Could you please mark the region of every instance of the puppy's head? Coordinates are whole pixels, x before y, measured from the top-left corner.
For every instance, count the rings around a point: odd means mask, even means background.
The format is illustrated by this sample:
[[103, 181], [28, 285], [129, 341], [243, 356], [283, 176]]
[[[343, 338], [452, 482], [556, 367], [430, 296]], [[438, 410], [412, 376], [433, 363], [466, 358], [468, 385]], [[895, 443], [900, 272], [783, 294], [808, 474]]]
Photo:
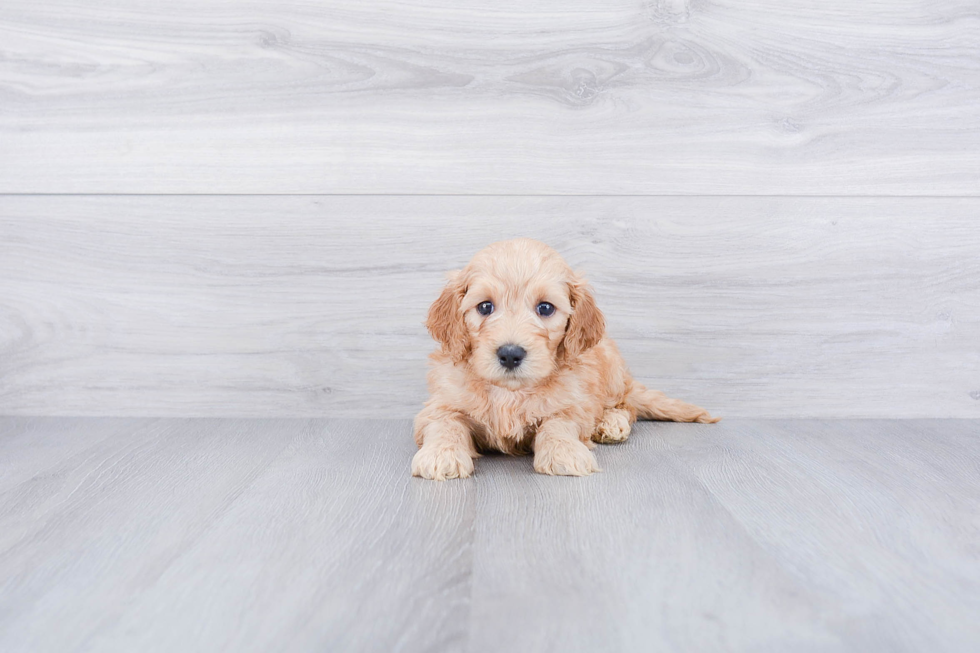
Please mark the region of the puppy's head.
[[558, 253], [539, 242], [527, 238], [494, 243], [478, 253], [463, 270], [453, 272], [441, 295], [431, 306], [426, 324], [430, 332], [454, 362], [468, 362], [471, 370], [487, 381], [513, 389], [538, 383], [552, 374], [562, 361], [571, 361], [600, 341], [604, 334], [604, 320], [585, 281], [571, 270]]

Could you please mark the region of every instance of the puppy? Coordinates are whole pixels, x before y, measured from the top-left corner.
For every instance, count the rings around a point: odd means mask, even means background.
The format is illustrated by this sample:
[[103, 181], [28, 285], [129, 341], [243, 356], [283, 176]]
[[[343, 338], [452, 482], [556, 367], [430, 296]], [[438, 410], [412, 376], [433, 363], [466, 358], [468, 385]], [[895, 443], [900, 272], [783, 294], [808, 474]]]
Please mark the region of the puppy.
[[470, 477], [479, 451], [495, 450], [508, 454], [534, 453], [533, 468], [543, 474], [581, 476], [600, 470], [591, 450], [594, 442], [613, 443], [625, 441], [636, 418], [708, 423], [719, 421], [702, 408], [666, 396], [634, 382], [613, 341], [604, 336], [604, 319], [585, 280], [573, 272], [557, 252], [534, 239], [518, 239], [495, 243], [476, 254], [464, 269], [450, 273], [448, 283], [429, 311], [426, 327], [442, 347], [430, 356], [429, 389], [431, 396], [414, 421], [414, 436], [419, 449], [412, 461], [412, 475], [435, 480]]

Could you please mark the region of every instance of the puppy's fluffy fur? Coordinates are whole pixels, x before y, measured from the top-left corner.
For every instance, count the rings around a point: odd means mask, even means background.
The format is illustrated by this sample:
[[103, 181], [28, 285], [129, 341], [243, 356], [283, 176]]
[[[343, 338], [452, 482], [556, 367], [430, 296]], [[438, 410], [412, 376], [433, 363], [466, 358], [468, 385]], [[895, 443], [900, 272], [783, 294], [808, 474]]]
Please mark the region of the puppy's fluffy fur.
[[[538, 241], [519, 239], [496, 243], [479, 252], [464, 269], [451, 273], [449, 282], [430, 309], [426, 326], [442, 348], [430, 356], [432, 366], [428, 378], [431, 397], [415, 420], [414, 436], [419, 449], [412, 461], [412, 475], [438, 480], [470, 476], [480, 450], [495, 450], [510, 454], [534, 453], [534, 469], [543, 474], [581, 476], [599, 470], [592, 450], [594, 442], [609, 443], [625, 441], [636, 418], [690, 422], [717, 422], [706, 410], [650, 390], [633, 380], [613, 341], [604, 336], [604, 319], [585, 280], [573, 272], [557, 252]], [[498, 349], [505, 345], [518, 345], [527, 353], [518, 367], [508, 370], [499, 360]], [[483, 316], [477, 306], [492, 301], [492, 313]], [[543, 301], [555, 307], [552, 315], [543, 316], [550, 308], [538, 309]]]

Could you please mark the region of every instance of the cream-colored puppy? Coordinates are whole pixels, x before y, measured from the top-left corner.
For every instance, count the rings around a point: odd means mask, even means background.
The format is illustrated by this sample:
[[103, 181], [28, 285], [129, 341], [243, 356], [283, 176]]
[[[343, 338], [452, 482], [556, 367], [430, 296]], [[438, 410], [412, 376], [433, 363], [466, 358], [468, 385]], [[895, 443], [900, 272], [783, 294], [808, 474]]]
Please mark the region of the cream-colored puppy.
[[625, 441], [636, 418], [690, 422], [717, 422], [706, 410], [647, 389], [633, 380], [613, 341], [604, 336], [604, 319], [586, 282], [573, 272], [557, 252], [541, 243], [527, 238], [494, 243], [477, 254], [463, 270], [451, 273], [449, 282], [430, 309], [426, 326], [442, 348], [430, 356], [432, 367], [428, 377], [431, 397], [415, 420], [414, 436], [419, 449], [412, 461], [412, 475], [438, 480], [471, 476], [479, 450], [495, 450], [510, 454], [534, 453], [534, 470], [544, 474], [581, 476], [598, 470], [592, 442], [611, 443]]

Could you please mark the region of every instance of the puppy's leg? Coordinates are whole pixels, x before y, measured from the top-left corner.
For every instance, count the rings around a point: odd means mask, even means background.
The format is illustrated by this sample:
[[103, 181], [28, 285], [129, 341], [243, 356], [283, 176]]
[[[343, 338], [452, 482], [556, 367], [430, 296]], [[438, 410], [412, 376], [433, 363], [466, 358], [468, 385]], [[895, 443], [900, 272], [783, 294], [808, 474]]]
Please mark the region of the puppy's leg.
[[474, 471], [473, 459], [478, 456], [468, 425], [458, 416], [444, 416], [427, 423], [419, 432], [417, 437], [421, 445], [419, 450], [414, 456], [412, 462], [412, 474], [426, 479], [437, 480], [469, 477]]
[[631, 429], [631, 421], [629, 411], [621, 408], [611, 408], [605, 410], [591, 438], [596, 442], [609, 444], [614, 443], [623, 442], [629, 437]]
[[627, 397], [628, 404], [636, 410], [638, 417], [645, 419], [685, 422], [715, 423], [721, 419], [712, 417], [708, 411], [698, 406], [668, 397], [662, 392], [648, 389], [635, 382]]
[[600, 470], [593, 454], [579, 438], [581, 427], [577, 422], [566, 418], [555, 417], [547, 420], [539, 427], [534, 440], [534, 470], [542, 474], [557, 475], [584, 476]]

